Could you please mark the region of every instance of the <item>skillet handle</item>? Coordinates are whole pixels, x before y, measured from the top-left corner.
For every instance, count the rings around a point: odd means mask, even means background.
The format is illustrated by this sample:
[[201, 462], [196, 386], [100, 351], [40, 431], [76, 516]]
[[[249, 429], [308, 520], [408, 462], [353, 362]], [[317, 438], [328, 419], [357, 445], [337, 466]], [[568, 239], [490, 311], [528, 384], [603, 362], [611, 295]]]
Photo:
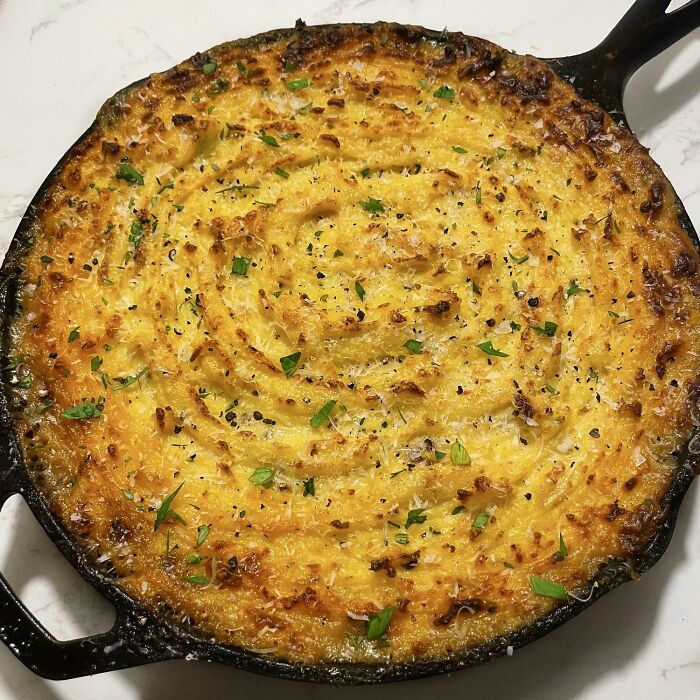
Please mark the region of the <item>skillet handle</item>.
[[[182, 655], [165, 643], [157, 624], [148, 616], [140, 618], [136, 611], [126, 611], [122, 605], [114, 625], [108, 632], [74, 640], [64, 641], [56, 639], [34, 616], [15, 594], [5, 577], [0, 572], [0, 639], [25, 666], [42, 677], [55, 680], [61, 680], [142, 665], [147, 663], [181, 657]], [[5, 468], [0, 475], [0, 508], [11, 495], [22, 492], [21, 479], [15, 480], [13, 471]]]
[[588, 52], [570, 57], [551, 59], [547, 61], [559, 75], [571, 79], [578, 92], [597, 103], [611, 113], [618, 113], [622, 117], [622, 95], [627, 82], [634, 72], [645, 63], [700, 26], [700, 0], [691, 0], [672, 12], [665, 12], [671, 0], [636, 0], [624, 16], [600, 44]]

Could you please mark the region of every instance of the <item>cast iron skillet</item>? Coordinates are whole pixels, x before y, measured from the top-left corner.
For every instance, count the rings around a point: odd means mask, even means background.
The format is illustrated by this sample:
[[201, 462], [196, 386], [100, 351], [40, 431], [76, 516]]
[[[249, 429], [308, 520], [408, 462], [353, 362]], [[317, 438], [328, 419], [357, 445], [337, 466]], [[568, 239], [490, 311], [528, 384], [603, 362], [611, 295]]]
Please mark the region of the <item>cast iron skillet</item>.
[[[383, 665], [337, 664], [297, 664], [210, 642], [191, 630], [156, 617], [118, 589], [114, 581], [96, 569], [50, 510], [28, 475], [13, 427], [4, 380], [0, 394], [0, 508], [11, 494], [21, 494], [48, 535], [87, 581], [93, 585], [116, 607], [116, 622], [109, 632], [71, 641], [58, 641], [33, 617], [0, 574], [0, 638], [29, 669], [48, 679], [66, 679], [175, 658], [200, 658], [282, 678], [338, 684], [356, 684], [406, 680], [476, 665], [504, 654], [509, 646], [516, 648], [537, 639], [578, 614], [601, 595], [649, 568], [661, 557], [670, 540], [681, 501], [700, 462], [700, 432], [696, 432], [680, 451], [674, 480], [661, 502], [667, 515], [647, 547], [634, 561], [610, 560], [601, 566], [591, 581], [591, 596], [584, 601], [570, 599], [530, 626], [471, 650], [436, 659]], [[601, 44], [585, 54], [545, 61], [563, 78], [571, 80], [581, 95], [608, 110], [619, 123], [626, 125], [621, 96], [627, 80], [638, 67], [700, 25], [700, 0], [692, 0], [672, 13], [665, 14], [670, 0], [638, 0]], [[35, 209], [65, 160], [65, 155], [43, 184], [24, 214], [0, 272], [0, 329], [3, 342], [0, 357], [3, 366], [7, 364], [8, 328], [17, 308], [17, 291], [23, 251], [27, 244]], [[700, 247], [700, 240], [681, 204], [679, 222], [696, 246]], [[445, 40], [441, 33], [425, 30], [426, 36], [438, 42]], [[289, 32], [275, 33], [282, 38]]]

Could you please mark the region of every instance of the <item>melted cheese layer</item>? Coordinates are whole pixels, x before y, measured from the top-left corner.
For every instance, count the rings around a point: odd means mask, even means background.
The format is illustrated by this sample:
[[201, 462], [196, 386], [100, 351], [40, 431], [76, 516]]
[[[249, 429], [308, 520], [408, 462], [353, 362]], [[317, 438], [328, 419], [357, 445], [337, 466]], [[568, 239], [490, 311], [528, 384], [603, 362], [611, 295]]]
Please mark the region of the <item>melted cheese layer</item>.
[[[698, 257], [678, 223], [673, 190], [634, 138], [537, 61], [458, 34], [438, 42], [390, 25], [338, 30], [306, 30], [218, 47], [119, 95], [105, 106], [95, 126], [63, 167], [39, 211], [25, 267], [22, 310], [14, 329], [23, 449], [38, 484], [66, 525], [127, 592], [153, 609], [192, 621], [220, 641], [297, 660], [410, 660], [466, 649], [530, 624], [558, 602], [536, 593], [533, 575], [583, 597], [599, 564], [609, 557], [635, 558], [662, 519], [659, 501], [674, 475], [674, 453], [692, 425], [687, 399], [698, 373]], [[395, 608], [385, 631], [377, 613]]]

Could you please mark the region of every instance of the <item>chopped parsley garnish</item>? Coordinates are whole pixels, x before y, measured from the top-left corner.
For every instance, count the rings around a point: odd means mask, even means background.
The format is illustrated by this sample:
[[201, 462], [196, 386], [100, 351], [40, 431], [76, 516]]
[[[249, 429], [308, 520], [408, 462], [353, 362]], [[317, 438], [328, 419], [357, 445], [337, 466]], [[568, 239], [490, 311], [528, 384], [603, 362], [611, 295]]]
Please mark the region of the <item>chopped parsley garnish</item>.
[[309, 496], [315, 496], [315, 482], [314, 477], [310, 477], [310, 478], [303, 481], [303, 487], [304, 485], [303, 494], [304, 497]]
[[274, 173], [281, 177], [287, 180], [290, 176], [290, 174], [281, 167], [277, 167], [274, 169]]
[[496, 150], [498, 159], [499, 159], [503, 158], [506, 154], [507, 153], [506, 149], [502, 148], [503, 147], [498, 147]]
[[562, 584], [535, 576], [530, 576], [531, 591], [537, 595], [560, 600], [565, 600], [567, 596], [566, 588]]
[[446, 453], [441, 451], [435, 450], [434, 454], [436, 461], [441, 461], [446, 455]]
[[218, 66], [218, 62], [214, 59], [212, 59], [202, 64], [201, 69], [204, 74], [208, 75], [214, 72]]
[[209, 535], [211, 530], [211, 525], [200, 525], [197, 530], [197, 537], [195, 545], [195, 549], [196, 548], [200, 547], [205, 541]]
[[361, 301], [365, 301], [364, 300], [366, 293], [364, 289], [359, 281], [355, 281], [355, 290], [357, 294]]
[[509, 569], [513, 570], [515, 569], [514, 565], [509, 562], [505, 561], [504, 560], [503, 565], [504, 567]]
[[396, 610], [396, 606], [389, 606], [376, 613], [371, 614], [367, 623], [366, 636], [369, 641], [374, 640], [379, 638], [386, 634], [390, 622]]
[[408, 533], [402, 532], [401, 533], [397, 533], [394, 538], [396, 543], [400, 545], [407, 545], [409, 541]]
[[460, 154], [466, 154], [467, 150], [460, 146], [452, 146], [452, 150], [457, 153]]
[[281, 367], [285, 374], [287, 378], [291, 377], [295, 372], [297, 368], [301, 355], [300, 350], [290, 355], [280, 358], [280, 363]]
[[46, 255], [41, 255], [40, 260], [44, 265], [48, 265], [55, 260], [51, 257]]
[[584, 292], [585, 290], [579, 286], [576, 281], [572, 281], [569, 287], [566, 291], [567, 297], [570, 297]]
[[509, 250], [509, 256], [515, 263], [519, 265], [524, 263], [525, 262], [529, 259], [529, 255], [527, 254], [524, 255], [520, 257], [514, 255]]
[[551, 321], [545, 321], [544, 326], [540, 327], [532, 326], [533, 330], [542, 335], [550, 337], [554, 336], [558, 326], [557, 324]]
[[267, 134], [263, 128], [257, 133], [257, 137], [262, 141], [269, 146], [274, 147], [279, 147], [277, 140], [273, 137]]
[[124, 180], [132, 184], [144, 185], [144, 176], [127, 163], [121, 163], [116, 175], [117, 180], [118, 179]]
[[617, 312], [610, 310], [609, 309], [608, 314], [611, 318], [619, 318], [619, 314]]
[[513, 331], [517, 331], [521, 329], [521, 325], [514, 321], [510, 321], [510, 326]]
[[207, 558], [203, 556], [199, 555], [192, 554], [194, 555], [189, 555], [184, 558], [184, 563], [187, 565], [192, 565], [200, 563]]
[[249, 481], [266, 489], [272, 487], [274, 482], [275, 470], [270, 468], [256, 468], [249, 478]]
[[385, 210], [383, 204], [380, 200], [375, 199], [369, 196], [367, 201], [360, 200], [359, 202], [364, 209], [368, 212], [373, 213], [384, 212]]
[[233, 259], [231, 273], [232, 275], [236, 275], [243, 276], [247, 275], [249, 264], [250, 266], [251, 259], [247, 257], [234, 257]]
[[70, 332], [68, 336], [68, 343], [73, 342], [79, 338], [80, 336], [80, 332], [79, 330], [80, 326], [73, 328]]
[[237, 191], [259, 189], [257, 186], [253, 186], [241, 184], [233, 184], [215, 192], [217, 194], [223, 193], [234, 190]]
[[143, 376], [149, 371], [149, 367], [144, 367], [135, 374], [124, 377], [113, 377], [114, 382], [115, 381], [119, 383], [117, 385], [112, 387], [112, 391], [118, 391], [122, 390], [135, 383]]
[[421, 354], [423, 350], [423, 346], [422, 342], [414, 339], [409, 339], [404, 343], [404, 347], [412, 354]]
[[370, 168], [366, 168], [368, 167], [361, 169], [360, 173], [363, 179], [364, 178], [368, 178], [370, 175]]
[[61, 412], [60, 416], [61, 418], [78, 420], [83, 419], [88, 419], [99, 418], [104, 406], [103, 399], [97, 402], [93, 401], [87, 401], [65, 409]]
[[484, 529], [488, 523], [490, 519], [489, 513], [485, 511], [482, 511], [477, 514], [472, 523], [472, 528], [479, 529]]
[[145, 230], [144, 226], [141, 222], [137, 221], [133, 221], [131, 225], [128, 238], [129, 242], [134, 248], [138, 248], [142, 240]]
[[482, 194], [480, 186], [480, 182], [479, 184], [478, 182], [475, 188], [475, 202], [477, 205], [481, 204], [482, 198]]
[[564, 542], [562, 533], [560, 533], [559, 544], [559, 548], [556, 554], [556, 561], [563, 561], [567, 557], [569, 553], [567, 548]]
[[466, 506], [462, 505], [458, 505], [460, 506], [456, 506], [451, 512], [451, 515], [456, 515], [464, 511]]
[[405, 527], [407, 529], [413, 524], [420, 524], [424, 523], [427, 519], [427, 515], [423, 515], [425, 508], [419, 508], [415, 509], [412, 509], [408, 511]]
[[299, 78], [293, 80], [287, 81], [285, 84], [287, 89], [292, 92], [301, 90], [309, 87], [310, 83], [309, 78]]
[[454, 100], [456, 93], [454, 89], [447, 86], [443, 85], [436, 90], [433, 94], [433, 96], [439, 99], [446, 99], [451, 101]]
[[158, 510], [154, 524], [154, 531], [158, 530], [160, 526], [167, 518], [171, 513], [171, 505], [185, 483], [183, 481], [174, 491], [163, 500]]
[[467, 466], [471, 464], [471, 459], [466, 449], [458, 439], [452, 445], [450, 451], [450, 457], [452, 464], [458, 466], [463, 465]]
[[473, 293], [479, 296], [483, 295], [482, 294], [482, 291], [478, 286], [475, 281], [472, 281], [472, 289]]
[[188, 576], [184, 580], [193, 585], [204, 586], [208, 586], [211, 582], [211, 578], [206, 576], [198, 575], [193, 576]]
[[340, 249], [336, 249], [334, 252], [333, 257], [335, 258], [344, 256], [344, 254]]
[[502, 357], [508, 357], [509, 355], [493, 347], [492, 341], [489, 340], [476, 345], [480, 350], [491, 356]]
[[129, 490], [123, 490], [122, 492], [125, 499], [128, 500], [133, 501], [134, 497], [133, 493]]
[[319, 427], [327, 421], [331, 413], [337, 402], [336, 400], [331, 400], [326, 402], [310, 420], [311, 427], [315, 428]]

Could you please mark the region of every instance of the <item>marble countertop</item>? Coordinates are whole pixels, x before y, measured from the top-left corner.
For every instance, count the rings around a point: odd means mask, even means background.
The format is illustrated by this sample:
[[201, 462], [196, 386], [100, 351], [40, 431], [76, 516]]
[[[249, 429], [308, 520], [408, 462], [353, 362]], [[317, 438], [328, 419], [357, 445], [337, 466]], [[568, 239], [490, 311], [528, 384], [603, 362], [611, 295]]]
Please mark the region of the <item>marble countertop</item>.
[[[632, 0], [489, 0], [313, 0], [250, 2], [235, 0], [179, 1], [167, 0], [0, 0], [0, 193], [0, 247], [4, 254], [26, 205], [56, 161], [89, 124], [102, 102], [122, 86], [226, 40], [292, 24], [300, 16], [309, 23], [391, 20], [462, 31], [487, 38], [514, 50], [545, 56], [575, 54], [595, 45], [624, 12]], [[625, 696], [639, 698], [697, 698], [700, 677], [700, 496], [695, 485], [685, 500], [672, 543], [660, 563], [639, 581], [612, 592], [583, 614], [545, 638], [489, 665], [447, 676], [384, 687], [358, 689], [333, 689], [265, 678], [219, 666], [179, 661], [63, 682], [48, 682], [30, 673], [0, 643], [0, 698], [43, 700], [63, 698], [209, 698], [279, 693], [284, 698], [348, 698], [360, 691], [368, 700], [399, 696], [410, 699], [434, 692], [445, 698], [570, 698], [596, 700]], [[697, 30], [642, 68], [630, 81], [624, 101], [631, 126], [672, 181], [696, 226], [700, 225], [700, 34]], [[110, 606], [75, 573], [44, 535], [19, 497], [13, 497], [0, 513], [0, 568], [29, 607], [58, 639], [68, 639], [107, 630], [114, 616]]]

